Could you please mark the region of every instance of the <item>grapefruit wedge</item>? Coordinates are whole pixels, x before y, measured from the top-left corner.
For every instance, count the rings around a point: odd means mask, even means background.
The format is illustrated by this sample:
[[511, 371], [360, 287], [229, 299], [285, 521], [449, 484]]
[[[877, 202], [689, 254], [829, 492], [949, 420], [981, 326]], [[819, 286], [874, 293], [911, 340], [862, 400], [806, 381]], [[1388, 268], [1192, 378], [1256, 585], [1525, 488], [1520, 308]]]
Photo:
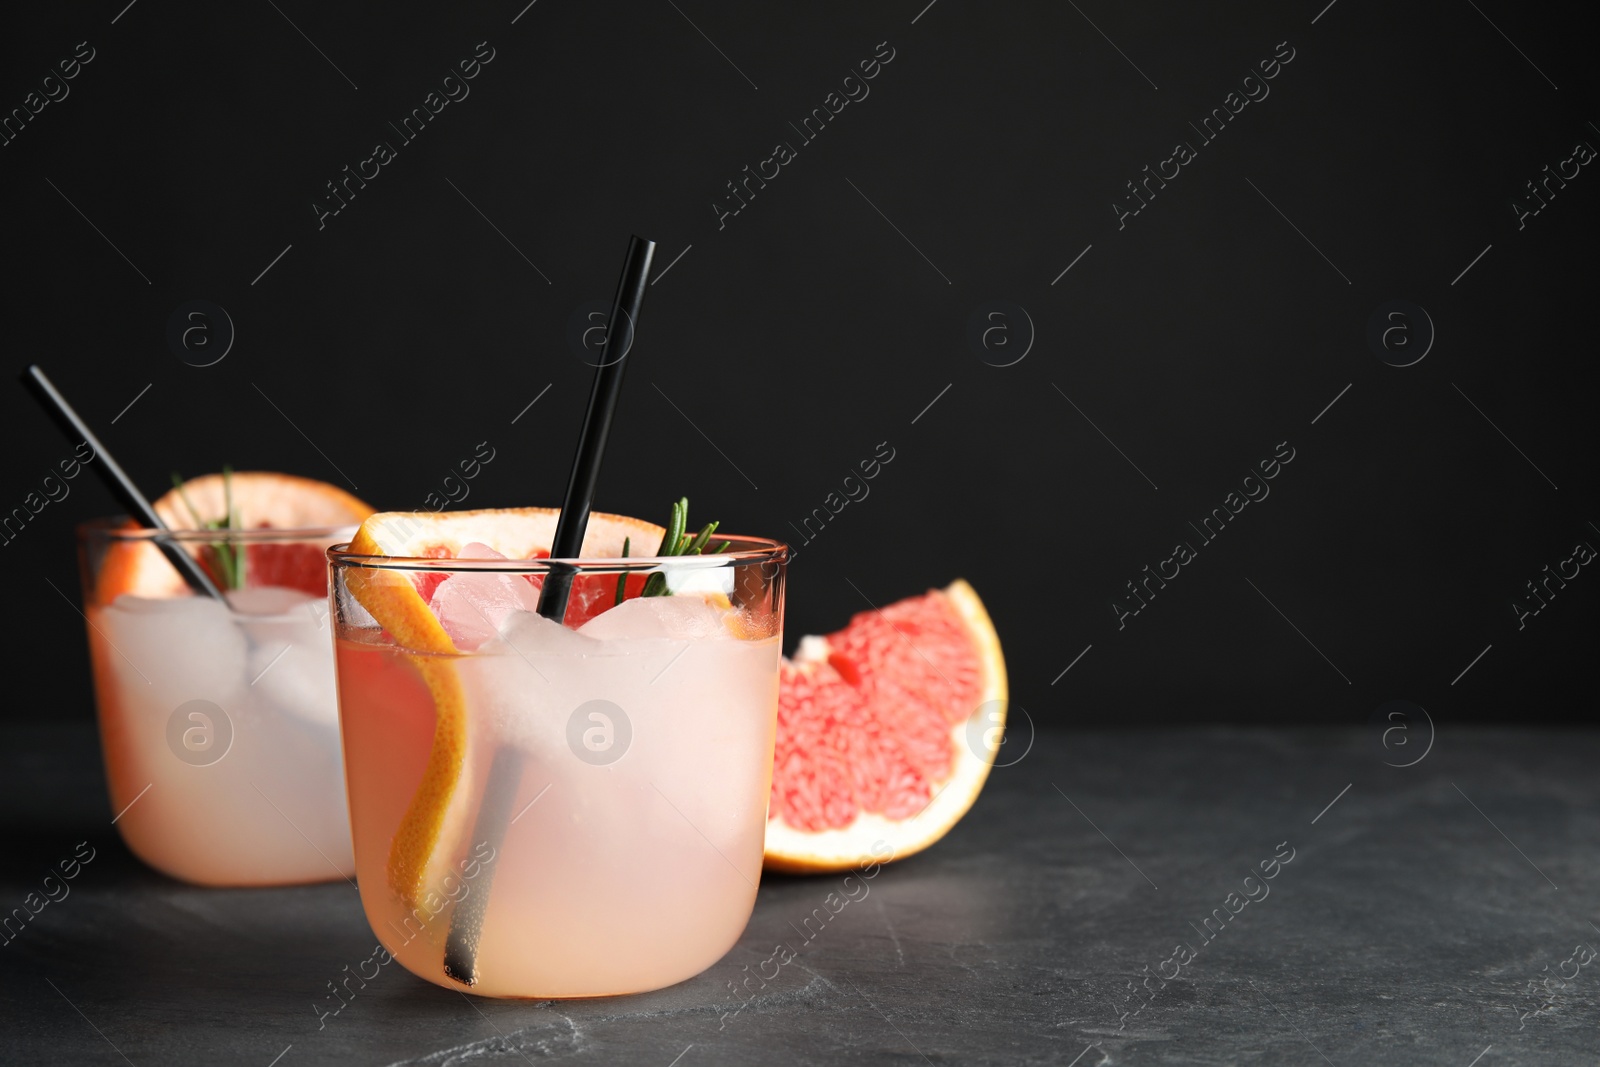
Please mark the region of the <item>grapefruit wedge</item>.
[[[338, 487], [308, 478], [272, 472], [234, 472], [229, 475], [211, 474], [192, 479], [155, 500], [153, 507], [169, 529], [197, 530], [207, 523], [226, 520], [229, 493], [240, 529], [285, 529], [356, 525], [375, 509]], [[189, 589], [177, 571], [153, 544], [130, 541], [113, 542], [99, 570], [96, 591], [99, 603], [107, 603], [124, 593], [150, 598], [189, 596]], [[249, 543], [245, 550], [244, 577], [246, 586], [283, 586], [316, 595], [326, 595], [326, 560], [321, 546], [305, 542]], [[187, 546], [219, 577], [204, 545], [191, 543]], [[128, 523], [127, 530], [139, 529], [137, 523]]]
[[774, 772], [765, 850], [765, 868], [798, 874], [840, 871], [909, 856], [938, 841], [972, 806], [994, 762], [1006, 710], [1007, 680], [1000, 644], [982, 602], [965, 580], [855, 617], [846, 628], [826, 637], [803, 637], [794, 659], [782, 665]]
[[[345, 575], [349, 593], [402, 646], [415, 654], [408, 657], [430, 692], [436, 712], [434, 736], [423, 775], [392, 842], [386, 871], [391, 889], [413, 908], [428, 890], [429, 869], [465, 771], [468, 747], [465, 694], [452, 656], [458, 651], [428, 602], [444, 574], [421, 571], [352, 568]], [[548, 557], [560, 510], [548, 508], [511, 508], [448, 512], [385, 512], [367, 517], [348, 548], [352, 554], [399, 558], [459, 558], [467, 545], [482, 543], [512, 561]], [[662, 527], [638, 519], [598, 512], [590, 514], [580, 555], [584, 558], [620, 557], [625, 538], [639, 546], [632, 555], [653, 554], [665, 532]], [[573, 627], [612, 604], [616, 578], [593, 575], [575, 579], [565, 622]], [[644, 581], [644, 576], [629, 577], [629, 592], [635, 595]]]

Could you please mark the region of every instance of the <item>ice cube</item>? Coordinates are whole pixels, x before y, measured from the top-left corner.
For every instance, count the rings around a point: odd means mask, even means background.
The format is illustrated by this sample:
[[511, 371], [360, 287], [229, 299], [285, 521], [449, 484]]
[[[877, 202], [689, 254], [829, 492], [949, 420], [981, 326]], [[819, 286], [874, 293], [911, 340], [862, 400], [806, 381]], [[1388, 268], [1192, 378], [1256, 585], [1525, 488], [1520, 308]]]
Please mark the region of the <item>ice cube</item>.
[[469, 728], [482, 743], [509, 745], [527, 752], [558, 752], [563, 741], [567, 715], [581, 699], [576, 697], [586, 672], [594, 668], [586, 662], [604, 646], [532, 611], [515, 611], [507, 617], [497, 638], [485, 642], [471, 659], [462, 664], [461, 675], [468, 692]]
[[226, 594], [235, 611], [234, 618], [249, 638], [248, 661], [244, 677], [249, 689], [263, 702], [263, 711], [275, 709], [330, 727], [337, 723], [332, 643], [325, 598], [278, 586], [231, 590]]
[[322, 630], [326, 640], [326, 598], [283, 587], [255, 587], [227, 591], [226, 596], [234, 611], [234, 619], [250, 639], [252, 656], [263, 646], [269, 646], [274, 654], [284, 646], [288, 633], [301, 631], [309, 624]]
[[498, 635], [501, 625], [515, 612], [533, 612], [537, 607], [539, 593], [522, 575], [464, 571], [453, 574], [436, 588], [431, 603], [432, 609], [458, 650], [471, 651]]
[[537, 595], [534, 595], [534, 607], [512, 613], [505, 618], [500, 628], [500, 637], [515, 653], [527, 657], [552, 656], [583, 656], [592, 655], [600, 651], [599, 643], [584, 632], [571, 630], [555, 620], [537, 614]]
[[503, 560], [509, 558], [485, 543], [473, 541], [466, 543], [454, 558], [461, 559], [498, 559]]
[[267, 587], [249, 587], [231, 590], [225, 594], [230, 604], [236, 612], [249, 616], [280, 617], [287, 616], [297, 609], [304, 610], [303, 605], [309, 601], [316, 601], [324, 598], [290, 588], [265, 586]]
[[329, 727], [337, 726], [336, 684], [332, 640], [309, 613], [298, 624], [281, 632], [277, 643], [263, 642], [252, 647], [248, 671], [251, 688], [271, 707], [308, 721]]
[[144, 598], [123, 594], [97, 615], [96, 622], [112, 648], [108, 660], [125, 693], [139, 693], [141, 705], [155, 709], [152, 714], [168, 712], [191, 699], [205, 699], [227, 708], [236, 703], [245, 688], [249, 641], [239, 624], [239, 617], [223, 603], [206, 597]]
[[663, 639], [681, 641], [731, 635], [722, 622], [727, 608], [717, 607], [699, 594], [640, 597], [627, 600], [585, 624], [579, 631], [581, 635], [605, 641]]
[[[336, 583], [335, 588], [339, 618], [344, 625], [360, 629], [375, 629], [379, 626], [375, 619], [356, 598], [343, 583]], [[395, 572], [379, 572], [393, 576]], [[409, 577], [401, 579], [409, 582]]]

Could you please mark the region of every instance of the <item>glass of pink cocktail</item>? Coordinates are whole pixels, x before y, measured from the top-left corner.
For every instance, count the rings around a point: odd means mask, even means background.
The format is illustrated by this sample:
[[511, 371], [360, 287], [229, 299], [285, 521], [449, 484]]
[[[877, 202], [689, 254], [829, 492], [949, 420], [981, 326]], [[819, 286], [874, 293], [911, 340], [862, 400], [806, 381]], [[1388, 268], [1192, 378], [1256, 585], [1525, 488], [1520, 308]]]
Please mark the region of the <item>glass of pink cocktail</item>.
[[[751, 912], [760, 876], [774, 737], [786, 548], [773, 541], [735, 537], [716, 555], [621, 557], [625, 539], [654, 551], [662, 528], [614, 516], [593, 515], [579, 561], [541, 559], [555, 513], [521, 509], [437, 516], [375, 515], [354, 546], [329, 550], [339, 702], [358, 881], [366, 915], [385, 949], [413, 973], [441, 985], [498, 997], [576, 997], [635, 993], [688, 979], [721, 957], [739, 937]], [[576, 577], [564, 622], [536, 614], [539, 589], [556, 571]]]
[[[88, 523], [80, 531], [85, 616], [105, 767], [116, 825], [131, 851], [160, 872], [191, 883], [216, 886], [265, 886], [347, 879], [354, 872], [340, 752], [323, 552], [334, 542], [349, 539], [352, 525], [288, 529], [147, 530], [110, 520]], [[159, 539], [203, 560], [230, 561], [217, 571], [225, 601], [195, 595], [156, 548]], [[221, 570], [235, 574], [237, 588], [222, 579]]]

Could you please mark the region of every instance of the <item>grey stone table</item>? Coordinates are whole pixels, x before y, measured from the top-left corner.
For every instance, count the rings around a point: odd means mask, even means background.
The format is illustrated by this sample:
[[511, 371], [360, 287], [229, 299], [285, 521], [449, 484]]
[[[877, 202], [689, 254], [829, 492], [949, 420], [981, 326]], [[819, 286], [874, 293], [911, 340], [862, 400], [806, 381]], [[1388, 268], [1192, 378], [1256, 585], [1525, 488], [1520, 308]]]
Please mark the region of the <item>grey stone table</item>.
[[[0, 901], [11, 910], [85, 840], [94, 853], [61, 900], [50, 903], [0, 949], [3, 1063], [141, 1064], [635, 1064], [659, 1067], [717, 1064], [1436, 1064], [1451, 1067], [1600, 1063], [1600, 963], [1584, 945], [1600, 946], [1600, 733], [1445, 731], [1420, 763], [1400, 769], [1368, 732], [1219, 731], [1041, 734], [1026, 758], [995, 773], [974, 811], [934, 850], [887, 868], [834, 915], [823, 904], [840, 879], [767, 877], [741, 944], [703, 975], [662, 992], [604, 1001], [517, 1002], [468, 999], [388, 966], [328, 1016], [328, 985], [371, 956], [374, 942], [350, 885], [223, 891], [185, 887], [145, 869], [120, 846], [109, 820], [93, 734], [84, 729], [7, 727], [0, 753], [4, 857]], [[735, 993], [782, 941], [798, 952], [773, 978]]]

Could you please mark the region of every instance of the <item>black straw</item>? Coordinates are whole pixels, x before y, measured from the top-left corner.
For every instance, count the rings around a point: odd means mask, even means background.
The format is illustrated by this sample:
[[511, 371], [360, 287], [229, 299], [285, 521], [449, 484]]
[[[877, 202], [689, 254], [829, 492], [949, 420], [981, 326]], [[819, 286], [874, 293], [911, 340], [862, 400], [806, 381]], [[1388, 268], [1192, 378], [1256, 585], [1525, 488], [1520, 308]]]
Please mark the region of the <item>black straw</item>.
[[[602, 461], [637, 324], [655, 243], [633, 235], [630, 239], [569, 480], [551, 549], [551, 569], [546, 575], [537, 606], [538, 614], [559, 622], [564, 619], [576, 570], [557, 561], [579, 558], [598, 480]], [[463, 899], [452, 914], [443, 961], [445, 975], [472, 987], [479, 979], [477, 959], [494, 869], [491, 862], [482, 871], [469, 896]], [[473, 832], [473, 841], [492, 843], [497, 855], [509, 824], [510, 810], [519, 788], [523, 759], [510, 749], [500, 748], [492, 762]]]
[[[630, 241], [608, 324], [600, 361], [595, 375], [578, 446], [551, 549], [552, 560], [579, 558], [613, 417], [634, 336], [655, 244], [633, 235]], [[536, 609], [543, 617], [563, 620], [575, 573], [570, 569], [557, 569], [548, 574]]]
[[[22, 379], [70, 439], [75, 436], [90, 446], [99, 462], [93, 465], [113, 495], [146, 527], [163, 530], [169, 529], [150, 503], [97, 437], [37, 365], [30, 365]], [[226, 602], [225, 598], [195, 558], [167, 538], [156, 537], [153, 542], [178, 571], [186, 583], [198, 594]]]

